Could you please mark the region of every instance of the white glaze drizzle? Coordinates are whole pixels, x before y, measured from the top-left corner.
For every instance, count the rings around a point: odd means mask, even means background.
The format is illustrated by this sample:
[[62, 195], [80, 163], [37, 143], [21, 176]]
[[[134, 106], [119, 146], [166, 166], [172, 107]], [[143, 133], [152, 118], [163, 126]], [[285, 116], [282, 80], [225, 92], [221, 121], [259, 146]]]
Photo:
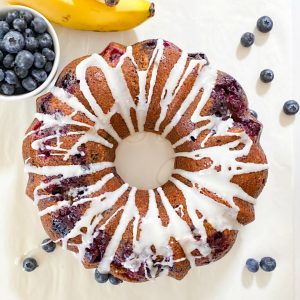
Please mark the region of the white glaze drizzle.
[[[131, 222], [133, 232], [132, 253], [123, 263], [123, 267], [136, 273], [142, 267], [146, 278], [151, 279], [168, 273], [172, 266], [187, 259], [191, 265], [195, 265], [196, 256], [190, 254], [195, 250], [201, 253], [200, 257], [207, 257], [212, 253], [208, 243], [204, 220], [208, 222], [218, 231], [240, 229], [237, 219], [239, 208], [234, 202], [235, 196], [252, 204], [256, 201], [237, 185], [231, 182], [232, 176], [266, 170], [268, 165], [238, 162], [237, 159], [248, 155], [253, 143], [250, 137], [244, 132], [235, 133], [228, 131], [234, 126], [231, 118], [225, 121], [215, 116], [201, 116], [201, 112], [209, 99], [217, 77], [217, 71], [210, 67], [204, 59], [188, 59], [187, 52], [182, 52], [177, 62], [173, 67], [162, 91], [160, 106], [161, 111], [155, 125], [155, 130], [159, 131], [161, 125], [167, 116], [168, 108], [193, 70], [197, 72], [196, 79], [192, 88], [174, 117], [163, 130], [162, 136], [166, 137], [179, 122], [201, 90], [202, 95], [191, 118], [192, 123], [203, 122], [203, 126], [194, 130], [173, 144], [174, 150], [192, 138], [197, 139], [206, 129], [208, 133], [201, 143], [200, 149], [188, 152], [177, 152], [175, 157], [184, 157], [198, 160], [209, 157], [212, 163], [205, 169], [193, 172], [177, 169], [173, 171], [173, 175], [177, 174], [189, 180], [192, 186], [188, 186], [173, 176], [170, 180], [182, 194], [186, 204], [173, 207], [162, 187], [148, 190], [148, 210], [144, 217], [140, 216], [136, 203], [137, 188], [124, 184], [114, 191], [103, 193], [99, 196], [91, 196], [115, 178], [113, 173], [108, 173], [95, 183], [84, 188], [80, 187], [70, 189], [68, 195], [73, 201], [64, 200], [41, 211], [40, 216], [55, 212], [63, 207], [77, 206], [83, 204], [89, 205], [85, 213], [69, 232], [61, 241], [64, 248], [72, 244], [68, 241], [80, 234], [82, 240], [81, 244], [76, 245], [80, 259], [84, 258], [87, 250], [101, 230], [105, 230], [108, 225], [117, 215], [122, 214], [114, 233], [109, 242], [98, 267], [101, 272], [110, 272], [110, 267], [125, 232]], [[31, 145], [33, 150], [49, 150], [51, 155], [62, 155], [64, 161], [68, 161], [70, 157], [79, 153], [86, 155], [78, 149], [82, 144], [92, 141], [112, 149], [112, 144], [97, 134], [99, 129], [104, 130], [119, 143], [122, 139], [111, 124], [111, 118], [118, 112], [122, 117], [132, 135], [135, 131], [130, 114], [131, 109], [136, 110], [139, 133], [144, 131], [148, 110], [154, 93], [160, 64], [164, 57], [165, 46], [163, 40], [158, 40], [147, 69], [139, 70], [130, 45], [115, 67], [109, 66], [102, 56], [95, 54], [83, 60], [76, 68], [76, 74], [82, 93], [92, 108], [95, 115], [88, 111], [78, 99], [61, 88], [53, 88], [52, 93], [56, 98], [70, 107], [73, 111], [70, 115], [54, 114], [56, 115], [36, 114], [36, 118], [42, 123], [39, 128], [28, 133], [26, 137], [50, 128], [54, 134], [35, 140]], [[30, 157], [26, 159], [25, 172], [46, 176], [50, 181], [43, 182], [34, 190], [35, 203], [50, 197], [44, 190], [51, 185], [59, 184], [67, 178], [84, 176], [114, 167], [113, 162], [105, 162], [90, 164], [86, 166], [70, 165], [36, 167], [30, 164]], [[93, 66], [101, 69], [115, 102], [108, 113], [104, 113], [94, 97], [86, 80], [86, 71]], [[135, 65], [140, 86], [137, 106], [129, 91], [122, 67], [127, 58]], [[64, 148], [61, 139], [63, 135], [59, 130], [66, 125], [73, 125], [83, 127], [84, 131], [68, 132], [64, 135], [79, 136], [77, 142], [69, 149]], [[236, 140], [220, 146], [208, 147], [206, 145], [212, 135], [234, 137]], [[117, 209], [99, 228], [98, 224], [103, 220], [103, 213], [114, 206], [121, 197], [127, 193], [125, 204]], [[173, 258], [172, 237], [179, 243], [185, 253], [184, 257]], [[156, 198], [161, 201], [169, 220], [167, 225], [162, 224]], [[228, 205], [216, 201], [203, 193], [204, 188], [225, 201]], [[73, 119], [79, 112], [90, 120], [93, 126]], [[191, 220], [195, 228], [193, 232], [184, 219], [186, 213]], [[46, 140], [56, 139], [56, 146], [45, 145]], [[149, 89], [146, 92], [146, 81], [152, 67]], [[245, 146], [239, 150], [233, 149], [240, 144]], [[156, 261], [157, 256], [162, 256], [163, 260]], [[87, 229], [84, 234], [82, 227]], [[201, 218], [196, 212], [201, 212]]]

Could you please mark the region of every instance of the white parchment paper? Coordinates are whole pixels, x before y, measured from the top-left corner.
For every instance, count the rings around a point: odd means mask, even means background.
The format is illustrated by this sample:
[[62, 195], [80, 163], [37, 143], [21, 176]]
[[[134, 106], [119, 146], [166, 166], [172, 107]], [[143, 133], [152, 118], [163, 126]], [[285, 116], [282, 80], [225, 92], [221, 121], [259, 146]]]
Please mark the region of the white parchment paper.
[[[293, 131], [295, 126], [293, 117], [286, 117], [281, 113], [283, 102], [293, 96], [293, 73], [292, 8], [290, 0], [156, 0], [157, 14], [154, 18], [134, 30], [121, 33], [98, 33], [74, 31], [56, 26], [62, 49], [62, 55], [60, 69], [71, 60], [88, 53], [99, 52], [111, 41], [129, 44], [149, 38], [164, 38], [191, 52], [204, 51], [213, 65], [231, 74], [239, 80], [248, 95], [250, 106], [258, 112], [259, 118], [265, 125], [261, 141], [270, 161], [270, 175], [267, 185], [256, 206], [256, 221], [244, 228], [231, 252], [223, 259], [213, 264], [192, 270], [186, 278], [180, 282], [167, 278], [143, 284], [123, 284], [117, 287], [109, 285], [100, 285], [95, 282], [92, 271], [85, 270], [71, 253], [58, 249], [52, 254], [44, 253], [39, 247], [41, 241], [46, 237], [38, 218], [36, 209], [24, 193], [27, 177], [23, 171], [21, 149], [24, 133], [33, 118], [35, 110], [35, 99], [30, 99], [22, 102], [0, 103], [0, 238], [0, 300], [81, 300], [104, 299], [117, 300], [184, 299], [192, 300], [201, 299], [217, 300], [238, 299], [288, 300], [294, 299], [293, 288], [294, 269], [293, 232], [293, 206], [295, 195], [293, 183], [295, 168]], [[252, 275], [244, 269], [245, 260], [250, 257], [260, 259], [263, 255], [276, 257], [278, 268], [271, 274], [262, 272]], [[270, 15], [274, 21], [274, 29], [270, 34], [262, 35], [255, 30], [256, 19], [263, 15]], [[19, 262], [25, 255], [33, 255], [38, 259], [40, 267], [32, 273], [23, 272]], [[240, 36], [247, 31], [255, 31], [256, 35], [256, 43], [250, 50], [239, 47]], [[272, 68], [275, 73], [275, 81], [270, 85], [263, 85], [258, 81], [259, 73], [263, 68]], [[0, 7], [5, 4], [0, 0]]]

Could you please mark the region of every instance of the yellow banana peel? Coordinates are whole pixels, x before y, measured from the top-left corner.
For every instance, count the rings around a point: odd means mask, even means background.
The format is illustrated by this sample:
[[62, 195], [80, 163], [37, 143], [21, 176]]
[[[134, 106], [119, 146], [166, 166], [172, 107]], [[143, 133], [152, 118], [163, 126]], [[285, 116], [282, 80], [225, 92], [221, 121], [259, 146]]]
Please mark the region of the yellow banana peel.
[[154, 4], [146, 0], [121, 0], [117, 5], [112, 7], [107, 5], [100, 0], [18, 0], [7, 0], [11, 4], [23, 5], [38, 11], [51, 21], [58, 24], [75, 29], [95, 31], [116, 31], [127, 30], [135, 27], [154, 15]]

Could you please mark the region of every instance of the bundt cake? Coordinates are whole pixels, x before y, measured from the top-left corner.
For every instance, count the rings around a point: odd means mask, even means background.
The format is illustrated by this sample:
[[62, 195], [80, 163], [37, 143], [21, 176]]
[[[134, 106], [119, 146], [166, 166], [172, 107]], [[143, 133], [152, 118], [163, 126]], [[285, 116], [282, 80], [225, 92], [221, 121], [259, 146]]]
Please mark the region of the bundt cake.
[[[116, 277], [131, 282], [143, 282], [164, 274], [181, 280], [192, 267], [207, 264], [224, 256], [234, 244], [239, 228], [254, 220], [254, 202], [264, 187], [267, 177], [267, 159], [259, 143], [262, 126], [249, 112], [246, 95], [236, 80], [227, 74], [212, 68], [204, 54], [184, 52], [172, 43], [160, 39], [144, 41], [128, 47], [112, 42], [102, 53], [80, 58], [70, 63], [62, 72], [51, 91], [37, 99], [37, 113], [24, 139], [23, 152], [26, 170], [29, 174], [27, 193], [39, 208], [42, 223], [51, 239], [77, 254], [86, 268], [96, 268], [103, 273], [110, 273]], [[114, 165], [116, 149], [120, 141], [132, 134], [145, 131], [158, 134], [170, 141], [175, 153], [174, 171], [168, 181], [160, 187], [143, 191], [127, 184], [118, 174]]]

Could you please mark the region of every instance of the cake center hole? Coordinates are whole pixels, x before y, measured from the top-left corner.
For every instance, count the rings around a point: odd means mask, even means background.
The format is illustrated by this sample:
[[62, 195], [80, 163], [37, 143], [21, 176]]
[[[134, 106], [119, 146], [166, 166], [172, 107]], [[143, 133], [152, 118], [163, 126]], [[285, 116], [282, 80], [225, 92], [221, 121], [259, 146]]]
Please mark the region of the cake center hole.
[[143, 190], [156, 188], [167, 182], [171, 175], [174, 168], [174, 158], [175, 154], [171, 144], [169, 141], [154, 133], [142, 132], [144, 133], [137, 133], [126, 138], [120, 143], [116, 150], [116, 156], [115, 163], [117, 172], [125, 182], [132, 186]]

